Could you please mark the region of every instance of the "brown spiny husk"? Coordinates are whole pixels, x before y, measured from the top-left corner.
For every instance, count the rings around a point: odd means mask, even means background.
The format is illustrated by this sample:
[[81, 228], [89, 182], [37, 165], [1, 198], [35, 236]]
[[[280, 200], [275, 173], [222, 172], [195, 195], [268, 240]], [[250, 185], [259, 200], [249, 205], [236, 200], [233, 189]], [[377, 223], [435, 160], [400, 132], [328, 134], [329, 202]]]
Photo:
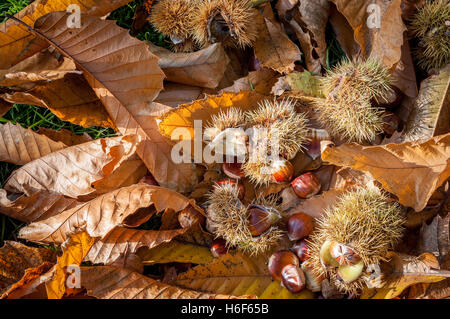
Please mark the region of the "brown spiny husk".
[[[295, 109], [295, 101], [288, 99], [284, 99], [280, 101], [274, 100], [265, 100], [259, 103], [259, 107], [256, 110], [247, 112], [246, 115], [248, 125], [257, 130], [262, 129], [264, 134], [256, 134], [254, 144], [257, 145], [266, 141], [269, 143], [268, 148], [268, 152], [272, 154], [271, 149], [270, 141], [278, 141], [278, 153], [286, 159], [291, 159], [301, 150], [305, 143], [309, 141], [308, 134], [307, 117], [302, 113], [297, 113]], [[258, 138], [263, 140], [258, 140]]]
[[434, 1], [427, 1], [425, 5], [414, 15], [409, 24], [409, 28], [419, 41], [418, 48], [414, 50], [415, 56], [418, 62], [419, 66], [428, 71], [432, 69], [440, 69], [450, 62], [450, 25], [448, 25], [450, 18], [450, 2], [447, 0], [436, 0]]
[[[241, 202], [238, 198], [238, 189], [229, 183], [224, 185], [216, 185], [213, 192], [209, 196], [208, 202], [207, 217], [214, 226], [216, 236], [224, 238], [228, 246], [232, 247], [236, 247], [250, 254], [255, 255], [265, 252], [276, 244], [280, 239], [283, 232], [275, 226], [273, 226], [260, 236], [256, 237], [252, 236], [248, 227], [248, 207]], [[254, 204], [262, 205], [277, 210], [279, 210], [275, 203], [277, 199], [265, 199], [260, 197], [255, 200]]]
[[239, 128], [245, 126], [245, 116], [243, 111], [239, 109], [234, 107], [230, 107], [224, 111], [219, 112], [219, 113], [212, 116], [211, 119], [206, 128], [206, 132], [205, 133], [208, 138], [212, 140], [219, 133], [229, 128]]
[[318, 120], [331, 134], [347, 141], [353, 141], [361, 143], [374, 140], [378, 133], [382, 132], [383, 128], [383, 120], [382, 118], [383, 110], [372, 106], [372, 101], [383, 101], [385, 96], [391, 91], [391, 77], [388, 70], [380, 63], [372, 58], [366, 61], [344, 61], [339, 65], [328, 73], [321, 81], [322, 89], [326, 97], [325, 99], [316, 99], [316, 116]]
[[250, 46], [257, 37], [257, 32], [255, 20], [257, 12], [252, 7], [250, 0], [206, 0], [197, 2], [195, 15], [193, 16], [191, 25], [193, 37], [197, 44], [201, 47], [206, 47], [209, 43], [222, 42], [226, 46], [236, 46], [241, 47]]
[[194, 43], [191, 37], [191, 21], [194, 14], [195, 16], [194, 6], [191, 0], [159, 0], [152, 8], [150, 16], [150, 21], [156, 29], [164, 35], [177, 39], [182, 42], [173, 45], [174, 51], [187, 52], [194, 50]]
[[364, 262], [365, 267], [373, 264], [378, 266], [386, 254], [403, 236], [404, 216], [398, 204], [389, 202], [387, 196], [375, 187], [364, 188], [360, 187], [346, 193], [341, 197], [336, 205], [330, 209], [326, 210], [324, 215], [317, 220], [316, 229], [310, 237], [308, 244], [311, 250], [310, 260], [314, 273], [318, 276], [328, 276], [331, 282], [343, 292], [356, 294], [360, 293], [365, 283], [365, 279], [368, 274], [364, 274], [358, 279], [350, 283], [345, 283], [338, 280], [336, 267], [325, 269], [320, 260], [320, 250], [323, 243], [327, 240], [335, 241], [348, 246], [355, 250]]

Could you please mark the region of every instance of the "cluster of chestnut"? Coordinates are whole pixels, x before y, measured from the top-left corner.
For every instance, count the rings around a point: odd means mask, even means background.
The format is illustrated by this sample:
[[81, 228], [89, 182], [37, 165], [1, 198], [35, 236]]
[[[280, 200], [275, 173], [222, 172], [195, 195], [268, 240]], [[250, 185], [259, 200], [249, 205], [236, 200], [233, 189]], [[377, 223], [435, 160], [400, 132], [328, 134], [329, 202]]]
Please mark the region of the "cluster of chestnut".
[[320, 291], [320, 280], [313, 273], [312, 269], [308, 264], [308, 260], [310, 255], [307, 240], [308, 235], [313, 231], [314, 225], [312, 217], [302, 212], [291, 215], [287, 222], [287, 228], [288, 236], [291, 241], [295, 241], [295, 244], [288, 250], [279, 251], [275, 253], [269, 258], [268, 267], [270, 274], [274, 280], [280, 282], [283, 287], [294, 293], [298, 292], [306, 287], [313, 292]]

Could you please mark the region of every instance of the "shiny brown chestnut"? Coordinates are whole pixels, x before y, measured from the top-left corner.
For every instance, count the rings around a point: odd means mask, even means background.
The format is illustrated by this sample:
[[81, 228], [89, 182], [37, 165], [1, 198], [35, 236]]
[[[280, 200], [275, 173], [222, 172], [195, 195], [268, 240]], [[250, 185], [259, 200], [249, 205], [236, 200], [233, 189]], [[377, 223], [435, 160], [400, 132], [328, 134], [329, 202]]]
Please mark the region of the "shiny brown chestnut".
[[287, 183], [291, 181], [294, 173], [294, 168], [291, 162], [287, 160], [281, 159], [282, 160], [275, 161], [272, 166], [271, 169], [272, 169], [272, 173], [269, 180], [271, 183], [275, 183], [280, 184]]
[[248, 227], [253, 237], [259, 236], [265, 232], [273, 225], [278, 222], [281, 218], [280, 213], [276, 210], [272, 208], [259, 205], [250, 205], [248, 209]]
[[329, 248], [331, 257], [335, 259], [340, 265], [353, 265], [357, 263], [361, 260], [361, 257], [351, 248], [347, 246], [334, 241], [331, 243]]
[[281, 275], [282, 279], [281, 284], [283, 286], [291, 292], [296, 293], [300, 291], [304, 288], [306, 284], [306, 280], [305, 275], [300, 267], [296, 265], [289, 264], [282, 268]]
[[284, 251], [279, 251], [271, 255], [268, 262], [268, 268], [269, 272], [274, 280], [280, 282], [282, 281], [282, 271], [285, 266], [289, 265], [293, 265], [297, 267], [299, 266], [299, 261], [295, 254], [286, 250], [282, 250]]
[[228, 251], [228, 249], [226, 245], [226, 241], [222, 238], [218, 238], [214, 240], [211, 245], [210, 250], [213, 256], [216, 258], [220, 257], [222, 255], [226, 254]]
[[301, 198], [306, 199], [311, 197], [315, 195], [320, 191], [321, 187], [320, 179], [312, 172], [306, 172], [293, 180], [291, 184], [292, 187], [297, 196]]
[[222, 165], [222, 169], [227, 176], [234, 179], [239, 179], [244, 177], [246, 175], [245, 174], [242, 169], [242, 164], [240, 163], [235, 162], [233, 163], [223, 163]]
[[287, 233], [290, 240], [293, 241], [301, 239], [309, 235], [312, 231], [314, 226], [312, 217], [304, 213], [300, 212], [290, 216], [287, 222]]
[[294, 252], [301, 262], [303, 262], [307, 260], [310, 256], [310, 250], [305, 240], [299, 240], [289, 249], [293, 252]]
[[178, 217], [179, 224], [180, 224], [182, 228], [189, 228], [198, 223], [202, 226], [203, 226], [205, 222], [205, 216], [202, 214], [191, 205], [188, 205], [186, 208], [179, 212]]

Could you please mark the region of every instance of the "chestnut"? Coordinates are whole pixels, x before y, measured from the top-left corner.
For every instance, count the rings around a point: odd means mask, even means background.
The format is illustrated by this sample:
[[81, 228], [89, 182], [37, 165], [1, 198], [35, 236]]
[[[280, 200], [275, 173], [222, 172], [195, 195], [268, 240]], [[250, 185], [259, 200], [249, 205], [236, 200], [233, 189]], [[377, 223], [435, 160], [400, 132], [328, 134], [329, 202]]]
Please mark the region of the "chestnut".
[[305, 275], [299, 266], [290, 264], [282, 268], [281, 274], [282, 280], [281, 285], [287, 289], [291, 292], [295, 293], [301, 291], [305, 287], [306, 283]]
[[331, 256], [330, 251], [330, 246], [334, 242], [330, 240], [326, 240], [322, 245], [320, 251], [320, 261], [322, 265], [324, 268], [333, 267], [338, 267], [339, 263]]
[[198, 223], [202, 226], [204, 226], [203, 225], [205, 221], [205, 216], [202, 214], [191, 205], [188, 205], [186, 208], [179, 212], [178, 217], [179, 224], [180, 224], [182, 228], [189, 228]]
[[259, 205], [250, 205], [248, 209], [248, 227], [253, 237], [259, 236], [268, 230], [270, 227], [281, 219], [281, 216], [279, 212], [272, 208]]
[[246, 175], [245, 174], [242, 169], [242, 164], [240, 163], [235, 162], [231, 163], [224, 163], [222, 164], [222, 168], [225, 174], [229, 177], [235, 179], [239, 179], [244, 177]]
[[330, 253], [331, 257], [335, 259], [340, 265], [352, 265], [358, 263], [361, 259], [359, 255], [351, 248], [345, 245], [336, 242], [332, 242], [330, 245]]
[[353, 265], [340, 265], [337, 271], [338, 279], [341, 280], [346, 283], [350, 283], [358, 279], [361, 275], [363, 271], [364, 267], [364, 263], [361, 259], [359, 262]]
[[321, 184], [319, 179], [313, 172], [307, 172], [295, 178], [292, 182], [291, 185], [296, 195], [301, 198], [306, 199], [311, 197], [315, 195], [319, 192], [321, 188]]
[[306, 241], [304, 240], [299, 240], [289, 249], [293, 252], [294, 252], [301, 262], [303, 262], [307, 260], [310, 256], [310, 251]]
[[314, 226], [312, 217], [304, 213], [300, 212], [290, 216], [287, 222], [287, 230], [288, 238], [292, 241], [298, 240], [303, 238], [309, 235], [312, 231]]
[[282, 271], [285, 266], [289, 265], [293, 265], [297, 267], [299, 266], [299, 261], [295, 254], [286, 250], [282, 250], [284, 251], [279, 251], [271, 255], [268, 262], [268, 268], [269, 272], [274, 280], [280, 282], [282, 281]]
[[216, 238], [212, 243], [210, 249], [212, 255], [216, 258], [220, 257], [222, 255], [226, 254], [228, 251], [228, 249], [226, 245], [226, 241], [222, 238]]
[[235, 179], [229, 178], [224, 178], [216, 181], [216, 185], [222, 185], [229, 184], [235, 187], [238, 187], [238, 198], [242, 200], [244, 198], [245, 194], [245, 189], [244, 185]]
[[274, 162], [271, 167], [272, 173], [269, 179], [270, 182], [280, 184], [287, 183], [291, 181], [294, 173], [294, 168], [291, 162], [287, 160], [283, 159]]

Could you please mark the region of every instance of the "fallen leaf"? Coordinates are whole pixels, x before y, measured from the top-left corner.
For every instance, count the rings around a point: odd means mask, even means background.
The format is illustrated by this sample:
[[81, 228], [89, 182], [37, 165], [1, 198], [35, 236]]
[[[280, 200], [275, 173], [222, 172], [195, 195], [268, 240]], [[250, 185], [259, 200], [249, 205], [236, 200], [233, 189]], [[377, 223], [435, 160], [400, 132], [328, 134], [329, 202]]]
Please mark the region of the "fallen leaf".
[[217, 87], [224, 76], [225, 72], [230, 61], [221, 43], [216, 43], [196, 52], [188, 53], [174, 53], [164, 48], [155, 45], [149, 42], [150, 51], [160, 58], [158, 64], [164, 72], [168, 81], [194, 86], [209, 88], [213, 89]]
[[174, 138], [174, 141], [178, 141], [178, 136], [171, 137], [174, 130], [178, 128], [184, 128], [188, 130], [191, 135], [186, 137], [193, 140], [194, 136], [194, 120], [202, 120], [203, 127], [207, 125], [213, 115], [225, 110], [230, 107], [234, 107], [244, 110], [242, 111], [250, 110], [257, 107], [257, 103], [266, 97], [256, 92], [243, 91], [237, 94], [225, 92], [219, 95], [208, 96], [204, 99], [195, 101], [190, 104], [183, 105], [165, 114], [162, 119], [159, 125], [159, 129], [163, 135], [170, 139]]
[[146, 249], [141, 250], [138, 254], [145, 265], [150, 265], [160, 263], [160, 264], [176, 262], [181, 263], [206, 264], [214, 259], [209, 249], [205, 247], [175, 240], [172, 241], [162, 244], [154, 248]]
[[433, 254], [437, 257], [439, 261], [443, 262], [446, 258], [450, 250], [450, 230], [449, 232], [450, 224], [450, 215], [447, 214], [447, 216], [443, 218], [441, 216], [437, 215], [429, 225], [424, 223], [421, 228], [419, 237], [418, 252], [421, 253], [428, 252]]
[[[4, 292], [0, 299], [19, 299], [34, 292], [38, 286], [44, 283], [48, 278], [44, 275], [49, 272], [54, 265], [54, 263], [48, 262], [44, 262], [39, 266], [35, 267], [26, 269], [23, 277], [17, 282], [12, 285], [8, 290]], [[47, 298], [47, 294], [42, 298]]]
[[261, 66], [270, 68], [280, 73], [288, 73], [294, 70], [294, 62], [300, 60], [301, 60], [301, 53], [299, 49], [289, 38], [283, 31], [280, 24], [277, 22], [261, 15], [258, 15], [258, 20], [254, 22], [258, 24], [259, 35], [254, 45], [255, 54], [258, 59]]
[[278, 74], [274, 71], [266, 68], [261, 69], [256, 71], [249, 72], [247, 76], [234, 81], [233, 85], [224, 89], [219, 92], [228, 92], [237, 94], [242, 91], [254, 91], [260, 94], [265, 95], [270, 95], [272, 86], [274, 85], [278, 78]]
[[429, 253], [425, 253], [417, 257], [410, 256], [398, 253], [390, 252], [386, 258], [390, 258], [390, 263], [383, 265], [387, 268], [382, 270], [384, 277], [381, 288], [365, 288], [362, 293], [361, 299], [391, 299], [396, 297], [402, 293], [406, 288], [414, 284], [421, 283], [431, 283], [440, 281], [450, 277], [450, 271], [432, 269], [440, 266], [439, 265], [435, 256]]
[[346, 144], [336, 147], [327, 147], [322, 153], [322, 160], [338, 166], [350, 167], [354, 169], [370, 173], [372, 177], [381, 183], [383, 188], [398, 197], [400, 204], [413, 208], [417, 211], [421, 211], [426, 205], [428, 200], [433, 193], [450, 175], [450, 133], [425, 140], [400, 144], [390, 144], [379, 146], [362, 146], [354, 143]]
[[74, 198], [91, 193], [95, 190], [95, 183], [101, 180], [106, 176], [111, 174], [125, 160], [133, 155], [139, 142], [139, 137], [135, 135], [108, 138], [104, 138], [66, 148], [39, 158], [23, 166], [12, 173], [6, 182], [4, 189], [12, 193], [22, 193], [30, 197], [34, 192], [44, 191], [48, 191]]
[[380, 0], [371, 1], [351, 0], [332, 0], [335, 4], [337, 8], [345, 17], [353, 29], [355, 38], [362, 50], [362, 55], [365, 59], [370, 57], [380, 59], [387, 68], [390, 68], [400, 60], [401, 54], [401, 47], [403, 43], [403, 32], [407, 29], [402, 20], [401, 0], [386, 1]]
[[350, 59], [354, 59], [358, 57], [361, 53], [361, 49], [353, 34], [353, 30], [351, 26], [345, 17], [339, 12], [334, 4], [330, 2], [330, 13], [329, 22], [332, 28], [338, 42], [341, 48], [346, 55], [346, 57]]
[[56, 215], [66, 210], [74, 207], [81, 203], [78, 200], [61, 195], [46, 191], [42, 191], [36, 192], [29, 196], [25, 195], [8, 194], [6, 190], [0, 188], [0, 213], [26, 223], [43, 220]]
[[55, 141], [43, 135], [38, 134], [30, 129], [25, 129], [19, 124], [14, 125], [9, 122], [3, 125], [0, 125], [0, 160], [18, 165], [23, 165], [36, 159], [67, 147], [64, 143]]
[[65, 246], [65, 249], [61, 257], [59, 257], [53, 271], [53, 275], [50, 281], [46, 283], [47, 294], [49, 299], [61, 299], [66, 291], [67, 286], [66, 281], [69, 274], [67, 270], [67, 266], [79, 266], [91, 248], [95, 241], [94, 239], [89, 236], [86, 232], [80, 232], [70, 236], [68, 242]]
[[95, 242], [85, 259], [87, 261], [97, 264], [103, 263], [105, 265], [110, 265], [121, 257], [136, 253], [139, 248], [144, 247], [151, 249], [170, 241], [175, 237], [185, 232], [188, 229], [164, 230], [147, 230], [133, 229], [121, 227], [116, 227], [105, 236]]
[[203, 88], [196, 86], [192, 86], [176, 83], [169, 82], [165, 82], [163, 92], [162, 90], [154, 102], [173, 107], [177, 107], [183, 104], [187, 104], [191, 103], [196, 100], [201, 99], [207, 94], [215, 94], [214, 90]]
[[280, 77], [272, 88], [271, 93], [277, 96], [279, 96], [285, 93], [289, 96], [299, 97], [300, 96], [319, 97], [323, 97], [320, 87], [319, 77], [313, 75], [307, 71], [302, 72], [293, 72], [283, 77]]
[[40, 83], [31, 89], [24, 91], [13, 91], [1, 94], [0, 97], [5, 101], [15, 104], [27, 104], [45, 107], [52, 111], [59, 119], [83, 126], [83, 127], [98, 126], [115, 128], [114, 124], [110, 118], [103, 105], [87, 82], [83, 75], [71, 73], [67, 73], [62, 79]]
[[136, 184], [146, 175], [147, 169], [145, 165], [141, 159], [137, 155], [133, 155], [122, 163], [120, 165], [112, 174], [108, 175], [104, 178], [96, 182], [95, 186], [96, 192], [91, 196], [96, 196], [110, 192], [122, 187], [132, 186], [130, 185]]
[[46, 136], [54, 141], [61, 142], [68, 146], [71, 146], [85, 143], [91, 141], [92, 139], [85, 131], [82, 135], [78, 135], [69, 130], [65, 129], [55, 130], [42, 127], [39, 127], [36, 133]]
[[279, 282], [273, 281], [271, 275], [269, 274], [267, 264], [268, 256], [260, 255], [256, 257], [249, 257], [239, 252], [230, 252], [204, 265], [199, 265], [181, 274], [171, 283], [184, 288], [198, 290], [211, 293], [239, 295], [255, 295], [260, 298], [275, 299], [281, 298], [286, 299], [308, 299], [313, 297], [313, 293], [305, 289], [298, 293], [291, 293], [285, 288], [281, 286]]
[[145, 276], [124, 268], [118, 268], [107, 266], [99, 266], [95, 267], [81, 267], [82, 287], [86, 288], [88, 296], [93, 296], [100, 299], [228, 299], [235, 297], [227, 295], [212, 294], [183, 289], [165, 284]]
[[[81, 15], [82, 28], [68, 30], [66, 23], [67, 14], [62, 12], [54, 12], [43, 17], [36, 21], [35, 28], [62, 53], [74, 59], [77, 65], [104, 105], [118, 129], [124, 136], [130, 132], [136, 133], [142, 138], [142, 142], [137, 149], [137, 152], [159, 184], [179, 191], [186, 192], [193, 188], [196, 181], [192, 165], [188, 163], [175, 164], [171, 157], [171, 148], [157, 130], [157, 118], [167, 111], [168, 107], [152, 102], [162, 89], [164, 74], [157, 64], [159, 59], [149, 51], [146, 44], [130, 36], [127, 31], [117, 26], [114, 21], [105, 21], [97, 18]], [[95, 36], [88, 37], [89, 41], [78, 42], [78, 39], [87, 37], [94, 32]], [[67, 37], [58, 36], [65, 31], [73, 34]]]
[[185, 208], [190, 204], [203, 214], [203, 210], [194, 203], [182, 195], [171, 190], [160, 187], [141, 184], [131, 186], [122, 188], [98, 197], [86, 203], [81, 204], [60, 214], [42, 221], [33, 223], [21, 229], [19, 233], [19, 237], [32, 241], [44, 243], [52, 243], [61, 244], [66, 240], [68, 235], [83, 230], [87, 232], [91, 238], [102, 238], [117, 226], [124, 225], [127, 218], [137, 212], [139, 208], [144, 208], [153, 205], [157, 213], [169, 208], [179, 211]]
[[305, 57], [305, 61], [308, 71], [320, 74], [322, 70], [327, 68], [326, 59], [327, 61], [327, 45], [325, 39], [325, 34], [330, 8], [329, 0], [302, 0], [297, 8], [292, 14], [293, 17], [290, 23], [294, 30], [300, 42], [301, 47]]
[[296, 213], [302, 212], [309, 215], [314, 218], [317, 218], [323, 215], [324, 211], [329, 208], [333, 206], [338, 200], [340, 196], [344, 194], [345, 190], [343, 189], [331, 189], [320, 194], [303, 201], [297, 206], [291, 209], [286, 213], [290, 216]]
[[54, 251], [42, 248], [29, 247], [21, 243], [12, 241], [5, 241], [3, 247], [0, 248], [0, 294], [6, 291], [9, 286], [19, 281], [25, 274], [26, 269], [40, 266], [45, 262], [52, 262], [56, 261], [56, 255]]
[[75, 63], [71, 60], [63, 57], [60, 60], [58, 57], [59, 53], [50, 51], [46, 49], [28, 58], [7, 70], [0, 70], [0, 85], [10, 87], [29, 90], [34, 87], [36, 83], [61, 79], [68, 73], [80, 73], [80, 71], [76, 71]]
[[416, 98], [418, 94], [417, 82], [416, 77], [415, 69], [411, 53], [409, 42], [405, 41], [401, 48], [401, 57], [394, 70], [392, 73], [392, 81], [397, 88], [407, 96], [411, 98]]
[[[16, 21], [9, 19], [0, 26], [0, 54], [3, 58], [0, 62], [0, 69], [7, 69], [47, 47], [47, 43], [31, 35], [26, 28]], [[32, 3], [14, 16], [24, 21], [25, 23], [32, 24], [40, 17], [52, 11], [67, 11], [68, 3], [58, 0], [37, 0]], [[129, 0], [71, 0], [70, 4], [78, 5], [81, 9], [81, 11], [93, 16], [101, 17], [131, 1]]]
[[447, 133], [450, 129], [450, 63], [437, 74], [433, 75], [423, 81], [420, 88], [419, 94], [414, 103], [412, 111], [408, 120], [404, 134], [404, 141], [413, 141], [418, 139], [429, 138], [438, 135]]

